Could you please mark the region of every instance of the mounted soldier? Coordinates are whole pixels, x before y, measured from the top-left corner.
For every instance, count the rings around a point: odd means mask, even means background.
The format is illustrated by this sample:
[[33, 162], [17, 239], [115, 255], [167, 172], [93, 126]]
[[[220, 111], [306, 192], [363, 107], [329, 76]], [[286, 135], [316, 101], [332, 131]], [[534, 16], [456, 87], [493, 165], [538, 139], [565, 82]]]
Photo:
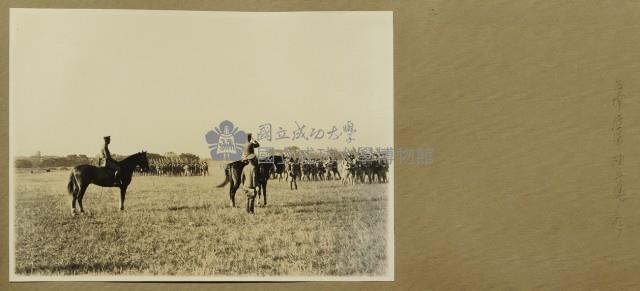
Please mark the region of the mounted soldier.
[[255, 153], [255, 148], [260, 146], [257, 140], [253, 139], [251, 133], [247, 133], [247, 143], [243, 146], [242, 161], [247, 164], [243, 170], [243, 174], [246, 180], [245, 189], [249, 195], [251, 195], [249, 190], [255, 189], [257, 182], [256, 180], [259, 175], [258, 159]]
[[230, 183], [229, 195], [231, 207], [235, 207], [235, 198], [236, 192], [242, 184], [242, 190], [247, 194], [247, 213], [254, 213], [255, 198], [261, 195], [264, 199], [262, 205], [264, 208], [267, 204], [267, 182], [269, 178], [269, 173], [273, 170], [275, 163], [279, 163], [283, 161], [281, 156], [272, 155], [264, 157], [264, 161], [272, 161], [270, 162], [259, 162], [256, 154], [255, 149], [260, 146], [258, 142], [252, 138], [252, 133], [247, 134], [247, 142], [243, 147], [242, 159], [226, 164], [224, 171], [225, 173], [225, 180], [215, 187], [221, 188]]
[[112, 158], [108, 146], [110, 143], [110, 136], [103, 136], [104, 144], [102, 148], [100, 154], [101, 160], [100, 167], [104, 167], [112, 172], [114, 177], [115, 185], [121, 185], [122, 183], [121, 178], [120, 180], [119, 173], [120, 167], [118, 162]]

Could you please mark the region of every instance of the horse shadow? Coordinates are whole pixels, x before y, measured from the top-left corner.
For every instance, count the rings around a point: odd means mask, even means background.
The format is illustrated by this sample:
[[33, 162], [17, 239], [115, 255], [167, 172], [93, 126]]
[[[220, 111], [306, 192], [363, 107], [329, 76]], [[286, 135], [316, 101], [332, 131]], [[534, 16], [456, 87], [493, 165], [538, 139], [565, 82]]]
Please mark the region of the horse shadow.
[[209, 204], [205, 204], [201, 205], [197, 205], [191, 206], [186, 205], [176, 206], [171, 206], [167, 208], [170, 211], [174, 211], [193, 210], [208, 210], [212, 208], [217, 208]]

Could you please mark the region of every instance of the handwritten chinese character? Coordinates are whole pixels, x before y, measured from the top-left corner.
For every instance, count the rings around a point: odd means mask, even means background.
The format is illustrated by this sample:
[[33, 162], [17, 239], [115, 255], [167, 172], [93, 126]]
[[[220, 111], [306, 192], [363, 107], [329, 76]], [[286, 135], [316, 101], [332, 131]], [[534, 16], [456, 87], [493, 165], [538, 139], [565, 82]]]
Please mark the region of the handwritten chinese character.
[[324, 130], [320, 129], [312, 128], [310, 135], [310, 137], [311, 137], [317, 140], [323, 138], [325, 134]]
[[343, 133], [335, 134], [338, 132], [338, 128], [334, 125], [333, 127], [332, 125], [332, 129], [327, 131], [329, 141], [330, 140], [337, 140], [342, 134]]
[[351, 143], [354, 140], [353, 135], [356, 131], [353, 122], [349, 120], [343, 127], [343, 132], [347, 134], [347, 143]]
[[272, 139], [272, 127], [270, 123], [266, 123], [259, 126], [257, 134], [257, 140], [259, 141], [264, 140], [271, 141]]
[[303, 124], [302, 126], [298, 124], [297, 120], [295, 123], [297, 127], [297, 129], [293, 131], [293, 135], [292, 140], [296, 140], [302, 138], [303, 138], [308, 141], [308, 137], [306, 137], [306, 133], [304, 131], [306, 125]]
[[285, 139], [290, 139], [290, 136], [287, 135], [287, 131], [281, 127], [279, 127], [279, 130], [277, 132], [277, 137], [274, 139], [278, 140]]
[[617, 168], [622, 167], [623, 163], [623, 154], [619, 153], [619, 154], [614, 155], [612, 161], [612, 167]]

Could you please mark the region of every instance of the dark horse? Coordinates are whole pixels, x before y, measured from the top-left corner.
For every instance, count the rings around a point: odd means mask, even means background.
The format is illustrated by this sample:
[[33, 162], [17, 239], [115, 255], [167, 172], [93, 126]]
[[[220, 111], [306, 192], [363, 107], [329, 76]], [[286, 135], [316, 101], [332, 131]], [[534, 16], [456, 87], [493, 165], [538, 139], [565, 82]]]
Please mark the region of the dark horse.
[[102, 167], [98, 167], [91, 165], [81, 165], [74, 167], [71, 171], [69, 181], [67, 187], [69, 194], [73, 195], [72, 202], [72, 214], [75, 214], [76, 200], [80, 208], [80, 212], [84, 212], [82, 201], [85, 192], [90, 184], [94, 184], [103, 187], [120, 187], [120, 210], [124, 210], [124, 203], [127, 187], [131, 182], [133, 173], [137, 165], [144, 171], [148, 171], [149, 165], [146, 153], [143, 151], [132, 155], [119, 162], [120, 169], [119, 174], [122, 181], [122, 185], [116, 185], [113, 175], [111, 171]]
[[[263, 202], [262, 207], [267, 206], [267, 184], [270, 174], [275, 168], [275, 162], [278, 158], [283, 159], [279, 156], [271, 156], [264, 159], [260, 159], [258, 164], [259, 174], [256, 178], [255, 185], [256, 187], [252, 189], [244, 189], [247, 196], [247, 201], [246, 210], [250, 213], [254, 213], [255, 197], [262, 195], [263, 197]], [[223, 187], [230, 182], [229, 196], [231, 207], [235, 207], [235, 195], [240, 186], [249, 182], [245, 180], [252, 178], [250, 177], [244, 177], [243, 172], [246, 162], [242, 161], [237, 161], [229, 163], [225, 167], [225, 180], [220, 184], [215, 187], [219, 188]]]

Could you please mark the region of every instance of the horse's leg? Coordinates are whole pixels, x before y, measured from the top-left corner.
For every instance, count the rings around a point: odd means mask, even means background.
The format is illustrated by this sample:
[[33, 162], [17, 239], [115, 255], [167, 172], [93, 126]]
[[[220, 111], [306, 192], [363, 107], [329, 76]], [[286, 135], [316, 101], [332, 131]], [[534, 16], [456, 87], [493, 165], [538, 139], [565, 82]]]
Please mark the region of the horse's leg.
[[76, 214], [76, 210], [75, 208], [77, 207], [75, 207], [77, 199], [77, 195], [74, 190], [73, 196], [72, 199], [72, 204], [71, 211], [72, 215], [75, 215]]
[[[77, 181], [75, 173], [72, 170], [69, 177], [69, 181], [67, 186], [67, 190], [72, 197], [71, 208], [71, 214], [74, 215], [76, 214], [75, 209], [75, 207], [77, 199]], [[34, 171], [30, 172], [33, 173], [33, 172]]]
[[250, 209], [250, 213], [254, 213], [255, 211], [255, 199], [257, 195], [258, 188], [257, 187], [253, 189], [253, 195], [251, 197]]
[[84, 213], [83, 204], [82, 199], [83, 201], [83, 197], [88, 187], [88, 183], [87, 185], [82, 185], [79, 190], [77, 201], [80, 208], [80, 212], [83, 213]]
[[234, 188], [236, 187], [232, 181], [229, 189], [229, 193], [230, 205], [233, 209], [235, 206], [235, 192], [236, 192]]
[[235, 176], [235, 170], [231, 168], [227, 169], [224, 170], [228, 172], [230, 185], [229, 186], [229, 202], [231, 207], [234, 208], [235, 206], [235, 194], [237, 190], [237, 185], [239, 182]]
[[263, 198], [264, 202], [262, 206], [265, 207], [267, 206], [267, 182], [265, 181], [262, 186], [261, 189], [263, 193]]
[[257, 191], [257, 195], [258, 203], [260, 206], [260, 197], [261, 197], [263, 193], [262, 188], [263, 190], [262, 185], [261, 183], [256, 181], [256, 183], [254, 184], [256, 188], [255, 188]]
[[78, 196], [79, 189], [77, 187], [73, 189], [72, 198], [72, 208], [71, 206], [72, 215], [75, 215], [76, 213], [76, 203]]
[[121, 211], [124, 210], [124, 203], [126, 194], [127, 186], [121, 186], [120, 189], [120, 200], [119, 207]]
[[244, 191], [244, 187], [243, 187], [245, 178], [244, 174], [241, 172], [234, 174], [232, 172], [232, 175], [237, 175], [239, 174], [239, 176], [232, 176], [232, 179], [233, 185], [231, 189], [230, 195], [231, 203], [232, 207], [235, 207], [235, 196], [237, 192], [237, 190], [241, 188], [242, 187]]
[[261, 202], [260, 198], [262, 195], [262, 188], [261, 184], [260, 186], [256, 184], [255, 187], [256, 185], [256, 194], [257, 192], [256, 199], [258, 200], [258, 204], [260, 207]]

